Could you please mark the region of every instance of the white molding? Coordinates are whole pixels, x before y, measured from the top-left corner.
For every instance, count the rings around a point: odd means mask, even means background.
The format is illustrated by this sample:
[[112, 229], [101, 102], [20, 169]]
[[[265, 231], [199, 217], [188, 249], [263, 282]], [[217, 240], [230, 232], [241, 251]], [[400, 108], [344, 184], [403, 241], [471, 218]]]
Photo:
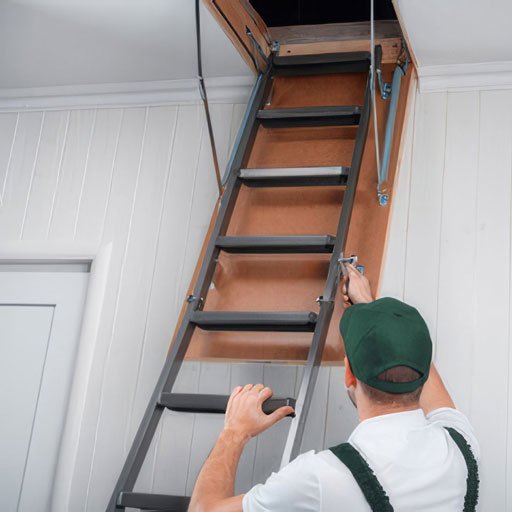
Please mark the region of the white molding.
[[[97, 249], [93, 259], [84, 311], [73, 380], [69, 399], [69, 403], [54, 483], [51, 509], [57, 512], [64, 512], [71, 509], [71, 494], [76, 465], [89, 385], [98, 342], [98, 335], [106, 291], [112, 251], [112, 242]], [[79, 257], [80, 253], [75, 256]]]
[[477, 90], [512, 89], [512, 61], [508, 62], [497, 62], [466, 64], [427, 66], [420, 67], [418, 70], [420, 93], [432, 92], [455, 92]]
[[[5, 89], [0, 89], [0, 112], [97, 108], [107, 108], [137, 106], [150, 106], [176, 104], [192, 104], [201, 102], [197, 79], [184, 79], [140, 82], [96, 84]], [[209, 78], [205, 80], [208, 98], [210, 103], [245, 103], [248, 99], [255, 80], [254, 76], [235, 76], [226, 77]]]

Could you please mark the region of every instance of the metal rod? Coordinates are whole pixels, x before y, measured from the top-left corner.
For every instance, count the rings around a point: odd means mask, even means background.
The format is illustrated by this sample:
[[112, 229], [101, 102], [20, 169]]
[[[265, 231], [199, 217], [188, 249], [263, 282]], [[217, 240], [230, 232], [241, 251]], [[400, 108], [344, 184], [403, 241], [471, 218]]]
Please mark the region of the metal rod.
[[401, 79], [405, 74], [403, 69], [398, 64], [394, 71], [392, 83], [390, 105], [386, 122], [384, 146], [381, 167], [381, 171], [379, 176], [378, 191], [379, 195], [384, 193], [387, 197], [385, 186], [388, 177], [388, 173], [392, 141], [399, 96], [400, 94]]
[[218, 159], [214, 137], [213, 128], [209, 108], [206, 89], [203, 76], [202, 65], [201, 39], [200, 18], [200, 1], [196, 0], [195, 5], [196, 36], [197, 50], [197, 65], [198, 71], [199, 89], [205, 112], [206, 119], [214, 166], [219, 195], [222, 193], [222, 182]]

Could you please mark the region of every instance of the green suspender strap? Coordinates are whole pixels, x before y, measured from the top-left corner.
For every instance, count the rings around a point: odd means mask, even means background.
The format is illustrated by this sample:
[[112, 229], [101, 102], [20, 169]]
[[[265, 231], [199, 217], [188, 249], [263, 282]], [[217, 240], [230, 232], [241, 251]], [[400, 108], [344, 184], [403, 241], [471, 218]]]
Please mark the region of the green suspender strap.
[[369, 465], [355, 448], [348, 443], [344, 443], [330, 449], [350, 471], [355, 479], [373, 512], [393, 512], [393, 508], [390, 503], [388, 497]]
[[[393, 508], [386, 493], [377, 478], [368, 464], [356, 449], [348, 443], [344, 443], [330, 449], [333, 453], [350, 471], [360, 488], [370, 507], [373, 512], [393, 512]], [[453, 428], [445, 427], [448, 432], [460, 450], [466, 462], [468, 472], [467, 481], [467, 490], [465, 495], [463, 512], [475, 512], [478, 499], [478, 488], [479, 484], [477, 463], [469, 445], [463, 436]]]
[[477, 463], [470, 446], [467, 442], [463, 435], [456, 430], [450, 427], [445, 427], [449, 434], [460, 450], [466, 462], [468, 474], [466, 482], [467, 482], [467, 489], [464, 501], [464, 505], [463, 512], [475, 512], [478, 500], [479, 480]]

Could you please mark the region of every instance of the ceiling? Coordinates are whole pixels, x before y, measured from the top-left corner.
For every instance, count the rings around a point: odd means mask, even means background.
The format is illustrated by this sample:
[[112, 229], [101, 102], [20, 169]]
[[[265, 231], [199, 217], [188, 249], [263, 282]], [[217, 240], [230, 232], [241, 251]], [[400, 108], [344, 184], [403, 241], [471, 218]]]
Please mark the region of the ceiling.
[[[194, 0], [0, 0], [0, 88], [11, 88], [149, 81], [192, 78], [196, 76], [194, 10]], [[394, 0], [420, 67], [453, 64], [512, 61], [511, 0]], [[202, 8], [204, 76], [238, 76], [251, 74], [246, 65], [208, 12]]]
[[419, 67], [459, 64], [470, 64], [494, 62], [512, 62], [512, 0], [393, 0], [407, 34]]
[[[194, 78], [197, 74], [194, 11], [194, 0], [0, 0], [0, 88], [37, 87], [46, 86], [149, 81]], [[251, 75], [247, 66], [209, 13], [202, 7], [203, 59], [203, 72], [205, 76], [230, 76]]]

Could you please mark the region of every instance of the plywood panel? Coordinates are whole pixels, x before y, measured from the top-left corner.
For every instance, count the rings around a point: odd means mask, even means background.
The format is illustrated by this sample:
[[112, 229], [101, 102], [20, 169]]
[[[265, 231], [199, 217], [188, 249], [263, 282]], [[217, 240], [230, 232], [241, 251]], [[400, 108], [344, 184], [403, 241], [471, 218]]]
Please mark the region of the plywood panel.
[[[327, 270], [327, 259], [320, 260], [310, 256], [294, 257], [247, 256], [242, 258], [220, 255], [213, 287], [206, 300], [205, 310], [302, 310], [317, 311], [315, 300], [322, 292]], [[335, 234], [343, 200], [343, 190], [335, 187], [314, 187], [261, 189], [242, 186], [228, 230], [229, 235]], [[260, 126], [248, 162], [249, 168], [332, 165], [350, 165], [355, 137], [355, 127], [292, 129], [267, 129]], [[371, 281], [377, 287], [387, 230], [389, 208], [381, 208], [377, 203], [375, 160], [372, 128], [370, 128], [347, 243], [347, 254], [358, 254]], [[311, 336], [293, 334], [213, 333], [196, 330], [188, 355], [192, 358], [216, 358], [293, 360], [306, 358]], [[363, 103], [365, 73], [307, 77], [280, 77], [275, 80], [270, 108], [301, 106]], [[337, 326], [344, 306], [338, 295], [324, 356], [325, 361], [340, 361], [344, 354]], [[404, 81], [395, 131], [401, 135], [409, 82], [409, 77]], [[399, 136], [391, 152], [390, 183], [392, 185], [399, 153]], [[386, 103], [378, 101], [381, 137], [384, 129]]]

